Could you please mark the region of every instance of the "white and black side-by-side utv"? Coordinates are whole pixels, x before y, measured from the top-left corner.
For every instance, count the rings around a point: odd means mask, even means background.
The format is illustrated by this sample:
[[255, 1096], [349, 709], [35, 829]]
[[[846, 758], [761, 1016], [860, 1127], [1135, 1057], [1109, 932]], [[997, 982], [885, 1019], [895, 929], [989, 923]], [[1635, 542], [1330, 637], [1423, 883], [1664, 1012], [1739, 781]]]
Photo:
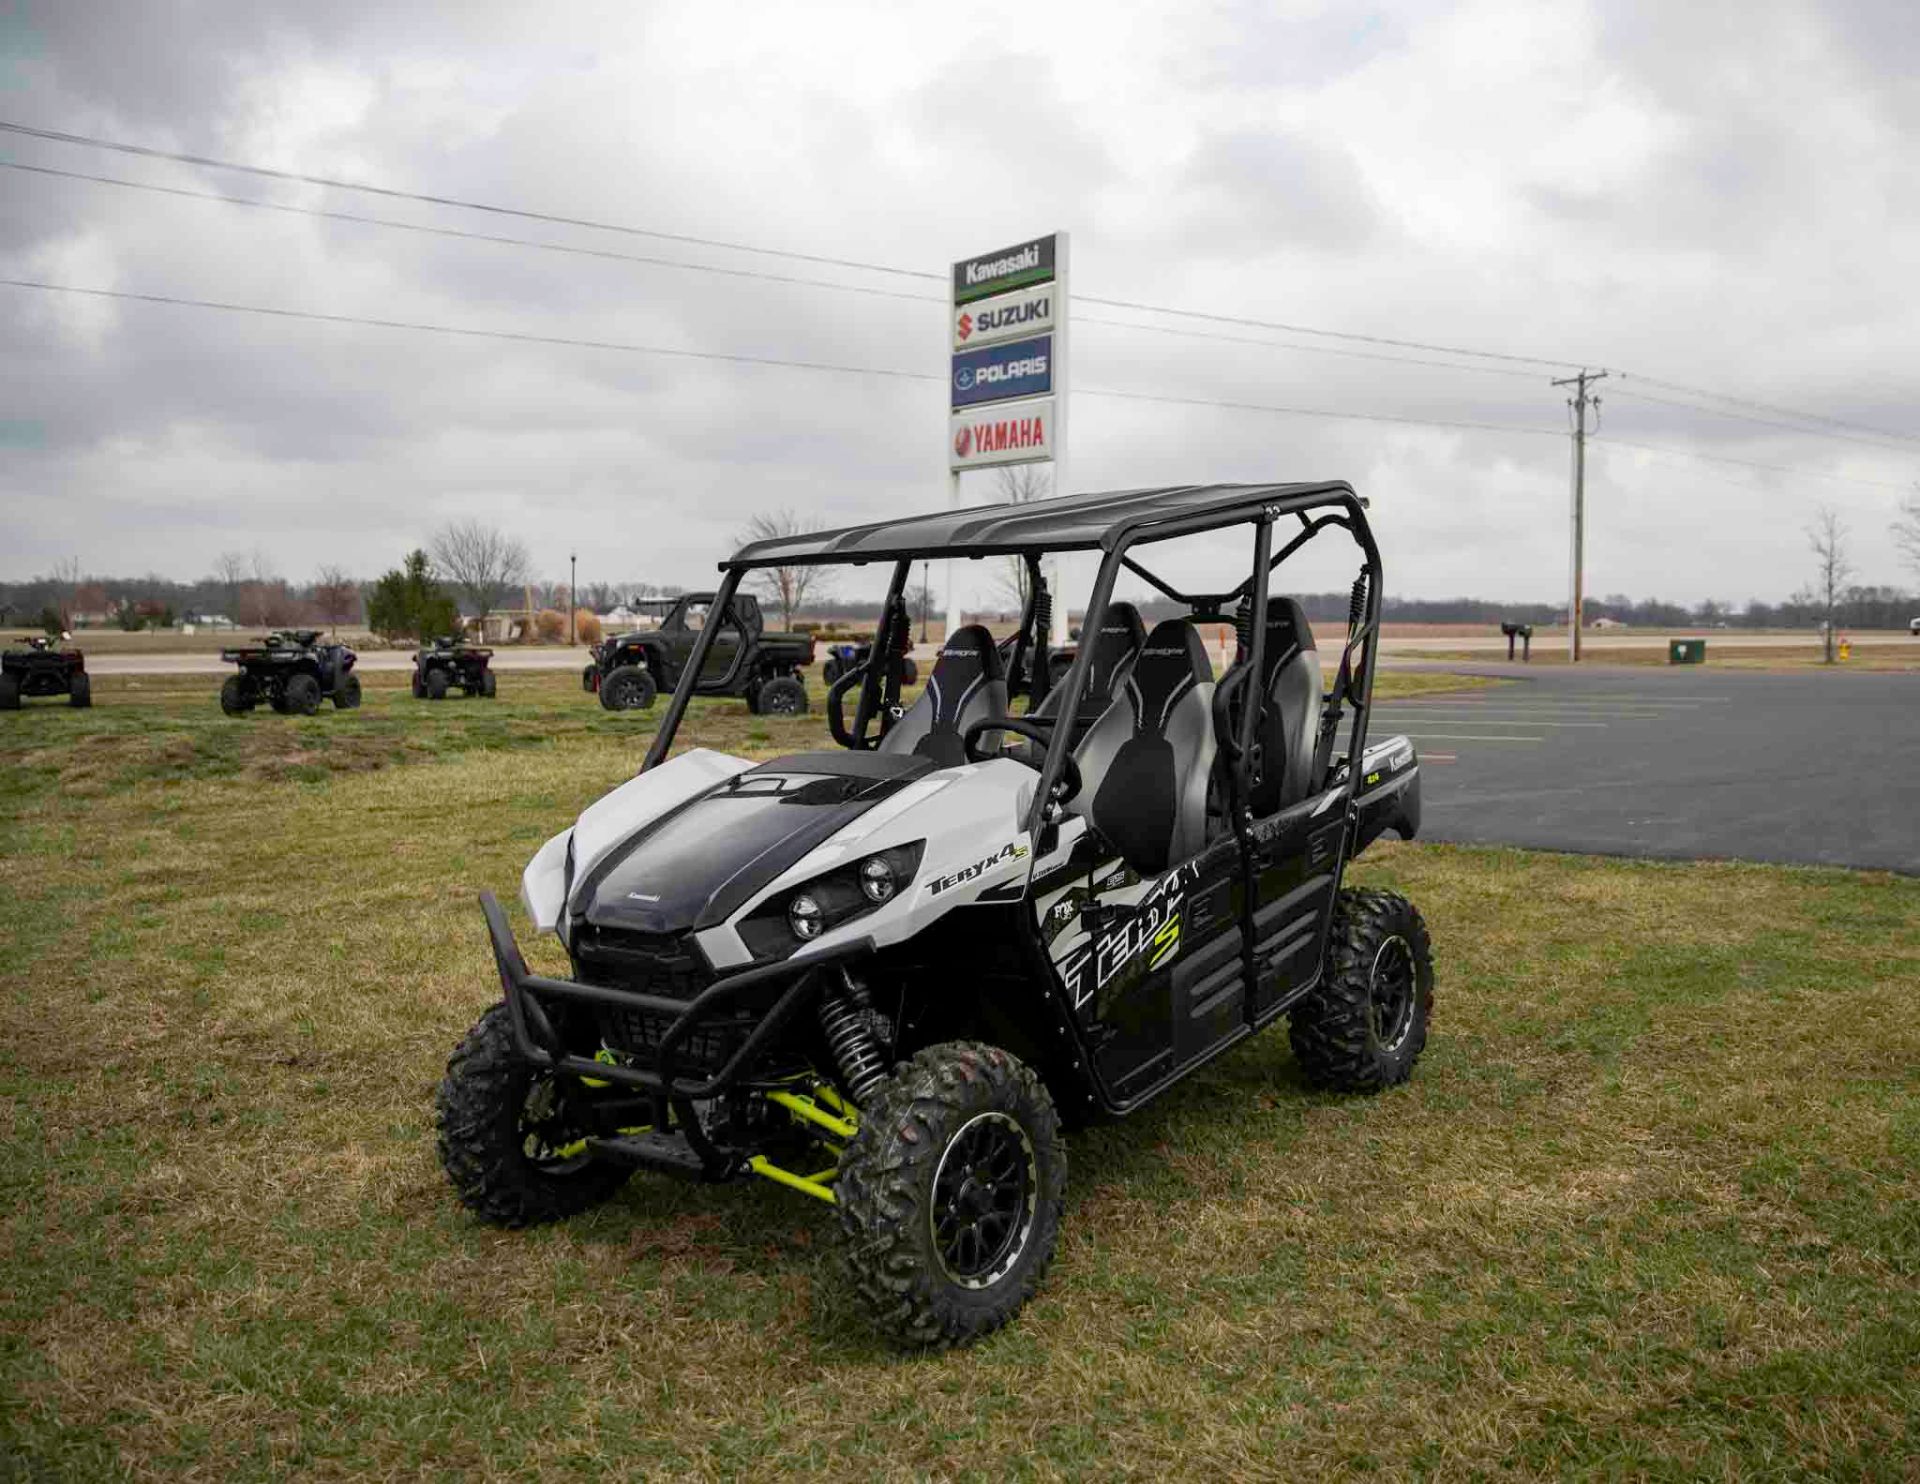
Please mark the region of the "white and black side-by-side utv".
[[[1345, 864], [1386, 830], [1411, 838], [1420, 823], [1418, 761], [1408, 740], [1367, 741], [1382, 572], [1363, 503], [1345, 483], [1157, 488], [967, 510], [753, 543], [724, 564], [720, 603], [756, 568], [814, 563], [890, 564], [891, 583], [870, 661], [834, 681], [827, 715], [838, 749], [755, 762], [701, 748], [668, 757], [715, 629], [704, 632], [638, 776], [602, 798], [535, 854], [521, 887], [534, 928], [557, 933], [572, 962], [570, 979], [531, 974], [495, 899], [481, 897], [504, 995], [455, 1051], [439, 1095], [439, 1153], [463, 1202], [507, 1227], [561, 1218], [609, 1198], [636, 1169], [708, 1180], [767, 1178], [836, 1207], [854, 1291], [882, 1332], [909, 1345], [964, 1343], [1005, 1323], [1040, 1284], [1057, 1242], [1068, 1170], [1062, 1125], [1125, 1113], [1284, 1014], [1303, 1075], [1317, 1086], [1370, 1093], [1405, 1080], [1424, 1046], [1433, 987], [1427, 931], [1412, 904], [1388, 892], [1341, 889]], [[984, 627], [950, 634], [918, 700], [900, 704], [906, 583], [922, 559], [1018, 557], [1031, 578], [1012, 672], [1033, 679], [1009, 697], [1005, 662]], [[1328, 684], [1305, 615], [1272, 574], [1307, 541], [1338, 527], [1360, 551], [1347, 632]], [[1101, 558], [1073, 666], [1052, 688], [1044, 648], [1052, 620], [1041, 557], [1083, 550]], [[1244, 542], [1217, 590], [1182, 592], [1147, 566], [1154, 543], [1211, 531]], [[1177, 613], [1146, 632], [1137, 608], [1113, 597], [1126, 572]], [[1233, 624], [1238, 643], [1218, 680], [1196, 623]]]

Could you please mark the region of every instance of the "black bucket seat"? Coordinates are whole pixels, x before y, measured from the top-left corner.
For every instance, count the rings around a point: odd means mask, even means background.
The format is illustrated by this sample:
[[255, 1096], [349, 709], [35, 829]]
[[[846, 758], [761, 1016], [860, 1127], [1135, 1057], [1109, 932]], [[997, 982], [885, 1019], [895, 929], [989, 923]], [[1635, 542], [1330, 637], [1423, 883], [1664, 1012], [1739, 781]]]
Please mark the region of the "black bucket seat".
[[[982, 719], [1007, 716], [1009, 702], [1001, 658], [987, 629], [980, 625], [960, 626], [942, 646], [923, 693], [883, 738], [878, 749], [882, 753], [908, 754], [930, 758], [942, 768], [966, 763], [961, 737], [967, 727]], [[992, 752], [990, 733], [980, 751]]]
[[1169, 619], [1154, 627], [1110, 705], [1079, 742], [1074, 755], [1083, 782], [1070, 807], [1119, 850], [1128, 863], [1143, 874], [1156, 874], [1199, 851], [1205, 843], [1208, 787], [1216, 746], [1211, 719], [1212, 667], [1196, 628], [1186, 619]]
[[[1092, 637], [1092, 651], [1087, 690], [1075, 710], [1074, 725], [1077, 732], [1091, 726], [1109, 707], [1119, 687], [1129, 673], [1145, 640], [1145, 626], [1136, 605], [1122, 601], [1110, 603], [1099, 630]], [[1041, 717], [1058, 715], [1065, 701], [1064, 686], [1055, 686], [1031, 713]]]
[[1262, 712], [1256, 727], [1257, 767], [1248, 802], [1255, 816], [1267, 816], [1307, 797], [1312, 788], [1311, 773], [1323, 703], [1323, 677], [1312, 631], [1300, 603], [1289, 596], [1270, 597], [1266, 606]]

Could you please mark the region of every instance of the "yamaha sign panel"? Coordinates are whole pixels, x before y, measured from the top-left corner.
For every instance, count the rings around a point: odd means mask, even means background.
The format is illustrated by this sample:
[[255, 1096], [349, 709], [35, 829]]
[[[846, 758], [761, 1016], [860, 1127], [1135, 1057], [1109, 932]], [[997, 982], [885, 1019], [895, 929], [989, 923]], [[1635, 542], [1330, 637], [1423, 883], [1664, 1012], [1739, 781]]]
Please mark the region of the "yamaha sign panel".
[[1064, 422], [1067, 235], [1054, 233], [953, 263], [950, 320], [949, 467], [955, 477], [966, 468], [1055, 460]]
[[949, 457], [952, 470], [1042, 461], [1054, 458], [1055, 399], [1049, 398], [1010, 402], [956, 412], [951, 416]]

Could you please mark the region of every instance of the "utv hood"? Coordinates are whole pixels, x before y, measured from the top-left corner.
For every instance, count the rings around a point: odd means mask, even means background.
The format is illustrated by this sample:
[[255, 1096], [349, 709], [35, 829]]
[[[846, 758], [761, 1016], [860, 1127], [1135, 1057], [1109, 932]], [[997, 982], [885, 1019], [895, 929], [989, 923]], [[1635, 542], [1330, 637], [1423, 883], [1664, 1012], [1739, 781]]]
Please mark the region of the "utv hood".
[[569, 914], [598, 927], [650, 934], [672, 934], [711, 927], [725, 921], [760, 890], [862, 813], [934, 767], [930, 759], [869, 753], [799, 755], [777, 759], [735, 775], [638, 830], [630, 839], [613, 848], [571, 891]]

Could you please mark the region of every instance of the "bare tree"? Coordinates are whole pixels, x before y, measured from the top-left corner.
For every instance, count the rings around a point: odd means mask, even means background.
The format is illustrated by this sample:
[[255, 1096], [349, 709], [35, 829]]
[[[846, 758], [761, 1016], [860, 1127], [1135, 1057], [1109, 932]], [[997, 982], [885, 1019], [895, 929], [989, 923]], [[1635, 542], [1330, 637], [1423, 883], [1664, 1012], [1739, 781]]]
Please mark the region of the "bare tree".
[[1845, 550], [1846, 528], [1833, 506], [1821, 505], [1816, 511], [1812, 522], [1807, 528], [1809, 547], [1816, 557], [1815, 581], [1795, 595], [1795, 601], [1809, 606], [1821, 618], [1825, 663], [1834, 663], [1836, 639], [1835, 628], [1837, 614], [1853, 569]]
[[431, 541], [430, 552], [440, 574], [456, 587], [480, 616], [492, 611], [509, 591], [527, 580], [529, 558], [525, 545], [498, 528], [476, 520], [454, 521], [441, 528]]
[[[828, 583], [829, 569], [814, 564], [757, 569], [749, 576], [782, 611], [782, 628], [791, 629], [794, 614], [809, 599], [824, 596]], [[736, 544], [785, 538], [813, 533], [825, 527], [818, 518], [802, 517], [788, 507], [754, 515]]]
[[74, 623], [73, 615], [82, 578], [82, 570], [78, 557], [67, 557], [56, 563], [49, 574], [49, 579], [53, 587], [62, 628], [69, 631]]
[[[1051, 466], [1035, 463], [1001, 467], [996, 470], [995, 485], [1002, 500], [1010, 504], [1022, 504], [1048, 497], [1052, 492]], [[1024, 557], [1016, 556], [1004, 557], [997, 582], [998, 592], [1024, 613], [1029, 594], [1029, 574]]]
[[336, 633], [339, 623], [351, 617], [357, 605], [359, 593], [358, 586], [344, 569], [338, 566], [330, 565], [321, 567], [313, 588], [313, 601], [316, 612]]
[[248, 578], [248, 560], [244, 553], [229, 551], [220, 554], [215, 562], [214, 579], [221, 588], [225, 601], [225, 617], [234, 622], [239, 622], [239, 610], [242, 591]]
[[1916, 486], [1916, 492], [1902, 500], [1900, 508], [1900, 518], [1893, 523], [1891, 533], [1904, 561], [1920, 576], [1920, 486]]

